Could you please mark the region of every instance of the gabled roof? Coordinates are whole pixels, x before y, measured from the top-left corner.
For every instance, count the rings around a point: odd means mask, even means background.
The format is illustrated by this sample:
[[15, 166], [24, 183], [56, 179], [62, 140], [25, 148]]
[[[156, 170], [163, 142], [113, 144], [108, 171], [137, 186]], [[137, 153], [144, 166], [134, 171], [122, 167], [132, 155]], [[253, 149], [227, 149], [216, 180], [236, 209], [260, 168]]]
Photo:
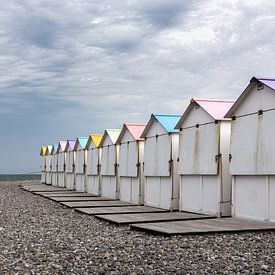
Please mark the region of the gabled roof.
[[121, 129], [105, 129], [103, 136], [100, 142], [99, 146], [102, 146], [104, 141], [107, 136], [107, 134], [110, 138], [113, 144], [116, 144], [116, 142], [118, 138], [121, 131]]
[[65, 151], [66, 146], [67, 142], [66, 140], [61, 140], [63, 141], [59, 141], [57, 151], [60, 151], [61, 148], [61, 152]]
[[56, 153], [58, 148], [58, 144], [53, 144], [52, 147], [52, 151], [51, 149], [50, 154], [52, 154]]
[[47, 146], [42, 146], [40, 151], [40, 155], [43, 156], [47, 155], [46, 154], [47, 148]]
[[181, 115], [175, 114], [152, 114], [150, 119], [141, 135], [142, 138], [146, 137], [146, 135], [151, 126], [156, 119], [163, 127], [168, 133], [174, 133], [180, 131], [177, 129], [175, 129], [175, 126], [178, 122], [181, 117]]
[[73, 150], [76, 142], [76, 140], [67, 140], [66, 145], [65, 151], [68, 151], [68, 149]]
[[53, 145], [47, 145], [46, 155], [47, 155], [51, 154], [53, 147]]
[[144, 130], [146, 126], [146, 124], [140, 124], [124, 123], [121, 131], [116, 143], [119, 144], [119, 141], [120, 143], [127, 129], [131, 134], [132, 136], [136, 141], [140, 140], [144, 140], [144, 138], [141, 138], [141, 135]]
[[225, 117], [227, 118], [231, 118], [235, 112], [239, 107], [254, 87], [259, 83], [261, 83], [267, 86], [273, 90], [275, 90], [275, 78], [261, 77], [252, 77], [249, 84], [248, 85], [236, 101], [235, 103], [229, 110], [226, 114]]
[[90, 134], [89, 137], [88, 141], [86, 145], [86, 149], [88, 149], [88, 148], [92, 141], [97, 149], [98, 148], [101, 141], [103, 137], [103, 134]]
[[225, 115], [235, 102], [234, 100], [226, 100], [212, 99], [192, 98], [189, 105], [183, 114], [181, 118], [177, 124], [175, 128], [180, 129], [182, 124], [188, 116], [190, 112], [194, 106], [199, 106], [203, 109], [215, 120], [229, 120], [224, 117]]
[[74, 150], [76, 150], [77, 145], [80, 144], [81, 149], [85, 149], [86, 147], [87, 141], [88, 143], [88, 138], [86, 137], [78, 137], [76, 140], [75, 147], [74, 145]]
[[249, 81], [252, 82], [258, 81], [260, 82], [274, 90], [275, 90], [275, 78], [267, 77], [251, 77], [253, 78]]

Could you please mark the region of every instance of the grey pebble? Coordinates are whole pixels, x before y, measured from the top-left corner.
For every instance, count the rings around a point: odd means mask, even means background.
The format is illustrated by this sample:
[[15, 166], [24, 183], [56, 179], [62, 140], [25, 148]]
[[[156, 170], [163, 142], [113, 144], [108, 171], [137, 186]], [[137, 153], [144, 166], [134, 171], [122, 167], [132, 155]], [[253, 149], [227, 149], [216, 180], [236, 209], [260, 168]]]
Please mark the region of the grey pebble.
[[0, 274], [42, 274], [53, 274], [57, 275], [68, 274], [130, 274], [134, 275], [145, 274], [275, 274], [275, 232], [242, 233], [238, 234], [214, 234], [164, 237], [136, 231], [131, 231], [128, 226], [117, 226], [86, 215], [82, 215], [57, 203], [25, 191], [19, 188], [19, 182], [0, 182]]

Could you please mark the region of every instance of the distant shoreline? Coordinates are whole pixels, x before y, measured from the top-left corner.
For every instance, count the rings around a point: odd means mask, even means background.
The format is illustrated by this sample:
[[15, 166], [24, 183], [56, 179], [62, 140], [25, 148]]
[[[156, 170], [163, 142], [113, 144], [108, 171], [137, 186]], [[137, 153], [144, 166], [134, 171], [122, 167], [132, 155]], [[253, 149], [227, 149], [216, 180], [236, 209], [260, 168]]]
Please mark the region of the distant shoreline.
[[0, 174], [0, 182], [3, 181], [16, 181], [33, 180], [39, 180], [41, 176], [40, 174]]

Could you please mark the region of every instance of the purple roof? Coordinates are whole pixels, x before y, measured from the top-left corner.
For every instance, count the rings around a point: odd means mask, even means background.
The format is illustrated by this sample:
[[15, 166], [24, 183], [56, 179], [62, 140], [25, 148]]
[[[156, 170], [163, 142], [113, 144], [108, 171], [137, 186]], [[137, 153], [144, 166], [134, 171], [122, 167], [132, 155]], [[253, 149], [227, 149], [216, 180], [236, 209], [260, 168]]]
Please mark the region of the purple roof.
[[249, 84], [242, 93], [237, 100], [225, 115], [225, 118], [232, 118], [232, 115], [233, 117], [235, 111], [237, 110], [244, 100], [247, 97], [251, 90], [250, 87], [257, 84], [254, 83], [257, 81], [258, 81], [262, 83], [267, 86], [273, 90], [275, 90], [275, 78], [269, 77], [252, 77]]
[[267, 77], [253, 77], [250, 82], [256, 81], [260, 81], [260, 82], [274, 90], [275, 90], [275, 78]]

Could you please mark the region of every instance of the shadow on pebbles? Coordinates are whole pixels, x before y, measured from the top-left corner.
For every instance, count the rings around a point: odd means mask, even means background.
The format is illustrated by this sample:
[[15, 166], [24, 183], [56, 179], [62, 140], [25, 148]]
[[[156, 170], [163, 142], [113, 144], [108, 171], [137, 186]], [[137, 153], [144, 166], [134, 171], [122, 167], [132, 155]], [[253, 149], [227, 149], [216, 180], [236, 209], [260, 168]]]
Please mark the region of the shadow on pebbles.
[[77, 212], [64, 207], [57, 203], [25, 191], [19, 188], [20, 182], [0, 182], [0, 274], [89, 274], [93, 273], [110, 274], [211, 274], [219, 273], [228, 274], [242, 273], [275, 274], [275, 232], [228, 234], [198, 235], [164, 237], [131, 230], [126, 226], [117, 226]]

